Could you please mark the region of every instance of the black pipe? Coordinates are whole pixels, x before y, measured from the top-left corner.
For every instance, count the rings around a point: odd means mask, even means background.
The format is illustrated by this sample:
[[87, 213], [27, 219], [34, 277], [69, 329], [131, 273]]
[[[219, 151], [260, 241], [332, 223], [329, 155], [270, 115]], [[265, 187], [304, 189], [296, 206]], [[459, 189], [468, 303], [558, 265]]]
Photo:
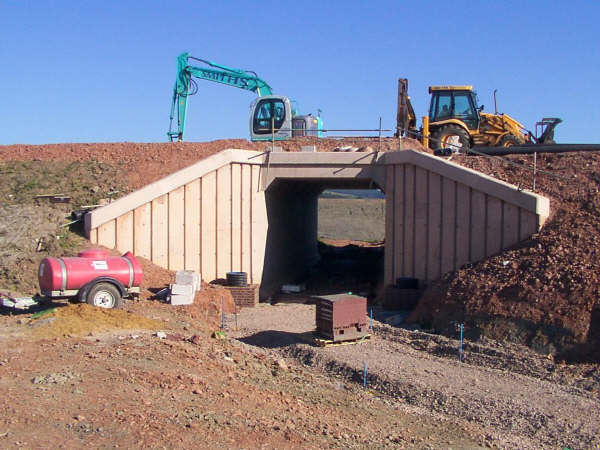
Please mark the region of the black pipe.
[[542, 144], [538, 145], [532, 144], [527, 145], [518, 145], [507, 147], [474, 146], [469, 151], [470, 154], [482, 154], [492, 156], [501, 156], [515, 154], [551, 153], [581, 152], [600, 151], [600, 144]]

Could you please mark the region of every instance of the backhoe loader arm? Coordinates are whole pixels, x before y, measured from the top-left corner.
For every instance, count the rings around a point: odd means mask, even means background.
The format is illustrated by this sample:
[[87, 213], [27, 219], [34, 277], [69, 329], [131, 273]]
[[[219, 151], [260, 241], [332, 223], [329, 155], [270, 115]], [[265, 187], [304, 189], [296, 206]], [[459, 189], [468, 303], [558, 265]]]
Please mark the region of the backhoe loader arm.
[[[177, 75], [174, 87], [170, 117], [170, 127], [167, 134], [170, 140], [183, 140], [186, 118], [188, 96], [196, 93], [197, 87], [192, 77], [223, 84], [254, 92], [260, 97], [273, 94], [270, 86], [253, 72], [231, 68], [201, 59], [192, 57], [187, 53], [183, 53], [177, 57]], [[189, 65], [189, 59], [205, 63], [209, 67], [198, 67]], [[176, 110], [177, 112], [177, 131], [173, 131], [173, 121]]]
[[395, 136], [399, 137], [403, 136], [408, 137], [416, 137], [416, 116], [408, 94], [408, 80], [401, 78], [398, 81], [398, 92], [397, 115], [397, 122]]

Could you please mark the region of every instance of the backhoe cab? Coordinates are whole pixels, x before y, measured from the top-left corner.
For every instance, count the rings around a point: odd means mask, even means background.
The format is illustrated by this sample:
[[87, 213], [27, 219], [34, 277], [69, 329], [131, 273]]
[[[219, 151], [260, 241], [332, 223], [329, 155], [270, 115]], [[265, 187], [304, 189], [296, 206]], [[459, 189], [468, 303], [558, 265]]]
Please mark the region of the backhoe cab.
[[408, 81], [400, 78], [398, 92], [397, 137], [406, 133], [420, 134], [424, 145], [442, 153], [455, 152], [466, 152], [473, 146], [507, 146], [529, 144], [553, 144], [554, 129], [562, 120], [555, 118], [545, 118], [537, 124], [541, 132], [539, 138], [526, 130], [524, 126], [508, 115], [484, 113], [483, 106], [478, 105], [477, 96], [472, 86], [429, 86], [431, 97], [429, 115], [423, 118], [423, 125], [420, 131], [416, 131], [416, 118], [408, 94]]
[[429, 91], [431, 98], [429, 113], [429, 130], [431, 134], [431, 144], [433, 149], [442, 149], [449, 148], [457, 150], [470, 146], [471, 136], [478, 132], [481, 120], [480, 109], [477, 104], [477, 97], [471, 86], [430, 86]]
[[[250, 136], [253, 141], [272, 140], [283, 140], [298, 136], [322, 136], [322, 122], [320, 118], [309, 115], [298, 115], [292, 106], [292, 102], [288, 97], [272, 95], [272, 90], [268, 83], [257, 76], [255, 72], [232, 68], [202, 59], [192, 57], [187, 53], [183, 53], [177, 57], [177, 74], [173, 94], [171, 109], [169, 130], [167, 134], [170, 140], [183, 141], [186, 122], [188, 97], [198, 92], [198, 87], [193, 78], [214, 82], [254, 92], [259, 97], [251, 104], [250, 129]], [[202, 67], [189, 65], [190, 60], [202, 63]], [[176, 116], [176, 130], [173, 122]]]

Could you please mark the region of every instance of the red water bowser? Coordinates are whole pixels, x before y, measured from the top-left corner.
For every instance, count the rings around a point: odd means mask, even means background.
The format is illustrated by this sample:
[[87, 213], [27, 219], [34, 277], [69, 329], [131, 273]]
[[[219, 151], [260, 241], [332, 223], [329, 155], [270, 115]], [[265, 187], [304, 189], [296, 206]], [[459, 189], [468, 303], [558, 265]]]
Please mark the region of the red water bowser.
[[48, 297], [76, 297], [79, 301], [106, 308], [119, 307], [122, 303], [122, 298], [134, 294], [139, 294], [143, 272], [141, 265], [130, 251], [119, 257], [109, 256], [107, 252], [101, 249], [88, 249], [79, 253], [77, 257], [56, 258], [52, 257], [45, 258], [40, 264], [38, 272], [38, 277], [41, 293]]

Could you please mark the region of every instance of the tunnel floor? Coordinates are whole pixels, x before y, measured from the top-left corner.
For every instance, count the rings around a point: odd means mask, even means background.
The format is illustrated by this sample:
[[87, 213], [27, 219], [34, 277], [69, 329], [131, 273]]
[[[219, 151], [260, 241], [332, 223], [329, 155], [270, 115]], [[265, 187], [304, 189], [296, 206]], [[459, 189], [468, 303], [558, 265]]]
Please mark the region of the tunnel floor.
[[328, 295], [343, 293], [350, 293], [366, 297], [370, 301], [374, 300], [379, 288], [383, 285], [384, 251], [384, 246], [383, 242], [372, 243], [372, 242], [321, 239], [318, 243], [320, 260], [314, 267], [308, 268], [305, 275], [298, 278], [296, 284], [306, 284], [306, 290], [297, 294], [291, 294], [279, 293], [273, 297], [273, 302], [305, 302], [312, 296]]

